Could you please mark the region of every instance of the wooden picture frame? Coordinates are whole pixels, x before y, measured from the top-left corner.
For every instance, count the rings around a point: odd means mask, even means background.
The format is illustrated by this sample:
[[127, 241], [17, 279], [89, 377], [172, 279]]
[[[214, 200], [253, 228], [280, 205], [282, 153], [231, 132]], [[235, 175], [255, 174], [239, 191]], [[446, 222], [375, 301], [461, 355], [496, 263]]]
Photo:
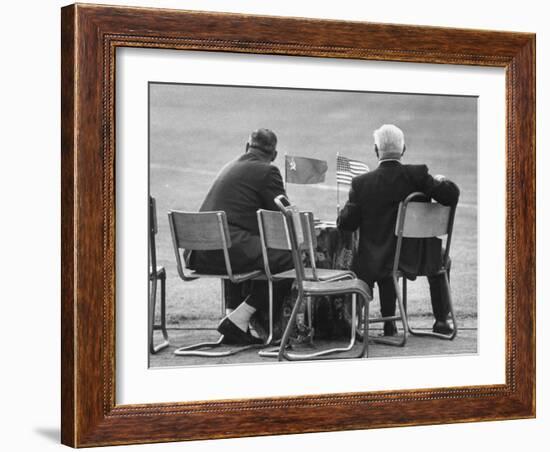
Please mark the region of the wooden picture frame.
[[[75, 4], [62, 8], [62, 356], [62, 443], [75, 447], [251, 436], [535, 417], [535, 34], [258, 16]], [[115, 50], [119, 47], [135, 47], [302, 56], [501, 67], [506, 69], [506, 384], [498, 385], [232, 400], [116, 406], [115, 402], [115, 118]]]

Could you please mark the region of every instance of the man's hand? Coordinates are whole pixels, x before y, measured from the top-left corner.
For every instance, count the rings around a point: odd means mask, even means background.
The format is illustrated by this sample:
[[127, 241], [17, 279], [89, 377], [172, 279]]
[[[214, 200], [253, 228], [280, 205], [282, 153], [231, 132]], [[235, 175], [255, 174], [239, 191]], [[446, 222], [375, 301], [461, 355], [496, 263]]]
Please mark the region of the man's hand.
[[447, 179], [446, 178], [444, 175], [435, 175], [434, 178], [436, 181], [441, 182]]

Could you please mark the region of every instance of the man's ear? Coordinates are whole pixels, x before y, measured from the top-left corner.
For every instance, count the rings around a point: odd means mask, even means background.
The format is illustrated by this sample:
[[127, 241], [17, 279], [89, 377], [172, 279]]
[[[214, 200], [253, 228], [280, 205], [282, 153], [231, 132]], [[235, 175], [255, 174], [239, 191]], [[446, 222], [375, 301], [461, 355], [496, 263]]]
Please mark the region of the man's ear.
[[245, 149], [245, 153], [247, 153], [249, 151], [250, 145], [247, 141]]
[[402, 150], [401, 156], [403, 156], [406, 150], [406, 145], [403, 146], [403, 152]]
[[275, 161], [276, 157], [277, 159], [278, 152], [275, 150], [274, 152], [273, 150], [271, 162]]
[[377, 146], [375, 143], [374, 148], [374, 150], [377, 157], [378, 159], [379, 157], [379, 151]]

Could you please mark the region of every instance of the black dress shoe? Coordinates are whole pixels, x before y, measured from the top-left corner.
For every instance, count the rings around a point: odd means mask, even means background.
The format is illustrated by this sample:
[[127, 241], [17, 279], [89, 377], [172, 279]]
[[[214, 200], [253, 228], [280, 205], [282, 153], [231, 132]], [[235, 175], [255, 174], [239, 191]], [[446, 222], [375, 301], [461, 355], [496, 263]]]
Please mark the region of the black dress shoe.
[[222, 343], [226, 344], [237, 345], [250, 345], [261, 344], [264, 342], [262, 340], [251, 335], [249, 331], [245, 332], [243, 331], [237, 326], [227, 317], [218, 325], [217, 331], [224, 336]]
[[450, 326], [450, 323], [446, 320], [436, 320], [433, 326], [433, 332], [436, 333], [448, 335], [453, 333], [454, 329]]
[[387, 321], [385, 322], [384, 323], [384, 329], [383, 327], [384, 332], [384, 336], [395, 336], [397, 333], [397, 328], [395, 322], [396, 321]]

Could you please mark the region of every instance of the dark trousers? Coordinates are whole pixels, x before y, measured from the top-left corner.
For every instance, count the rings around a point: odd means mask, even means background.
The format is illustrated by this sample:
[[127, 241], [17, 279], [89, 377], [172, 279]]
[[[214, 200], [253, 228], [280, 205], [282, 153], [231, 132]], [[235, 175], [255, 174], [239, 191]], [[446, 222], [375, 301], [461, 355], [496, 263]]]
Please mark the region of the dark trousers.
[[[251, 280], [236, 284], [226, 280], [225, 282], [225, 294], [226, 308], [234, 309], [248, 297], [247, 303], [258, 311], [267, 311], [269, 307], [269, 298], [268, 285], [267, 281], [259, 280]], [[294, 268], [290, 251], [276, 250], [268, 250], [269, 267], [274, 274]], [[273, 284], [273, 304], [275, 313], [282, 306], [284, 299], [290, 292], [293, 281], [292, 279], [284, 279]], [[259, 264], [255, 265], [259, 268]]]
[[[446, 320], [449, 314], [450, 310], [448, 295], [445, 285], [445, 274], [438, 274], [440, 275], [428, 276], [428, 280], [429, 284], [431, 301], [433, 313], [436, 320]], [[381, 306], [381, 315], [384, 317], [395, 315], [396, 307], [396, 293], [392, 276], [381, 279], [376, 282], [378, 286]], [[448, 278], [450, 275], [450, 265], [447, 272]]]
[[[258, 311], [265, 312], [269, 309], [269, 300], [268, 285], [267, 281], [255, 280], [257, 281], [247, 281], [237, 284], [231, 282], [225, 279], [225, 292], [226, 308], [234, 309], [246, 299], [248, 304]], [[290, 279], [284, 279], [273, 284], [273, 306], [274, 312], [278, 312], [282, 305], [285, 297], [290, 293], [293, 281]]]

